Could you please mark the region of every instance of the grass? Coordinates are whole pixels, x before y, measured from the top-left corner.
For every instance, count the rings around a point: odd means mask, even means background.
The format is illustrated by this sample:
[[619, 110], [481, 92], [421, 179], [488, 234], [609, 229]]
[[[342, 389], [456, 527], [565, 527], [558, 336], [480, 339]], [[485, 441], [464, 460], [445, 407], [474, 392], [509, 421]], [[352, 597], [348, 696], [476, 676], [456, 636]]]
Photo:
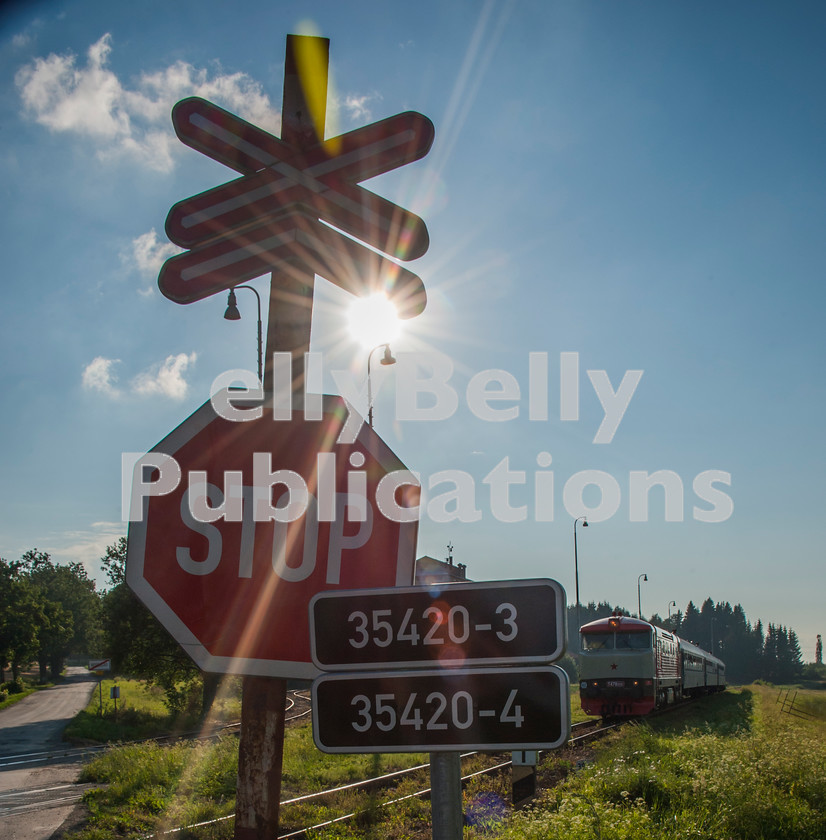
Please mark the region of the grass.
[[[171, 714], [164, 702], [164, 693], [162, 689], [139, 680], [117, 677], [112, 679], [104, 679], [95, 689], [88, 705], [65, 730], [64, 738], [77, 743], [106, 743], [134, 740], [162, 735], [197, 731], [201, 723], [195, 711], [180, 715]], [[210, 723], [240, 719], [240, 682], [230, 677], [222, 687], [211, 711]], [[110, 695], [112, 686], [119, 686], [120, 696], [116, 704]]]
[[[102, 840], [114, 837], [135, 837], [227, 816], [234, 813], [238, 743], [235, 735], [223, 735], [212, 741], [188, 740], [165, 746], [148, 743], [116, 746], [91, 762], [83, 771], [82, 781], [100, 783], [101, 787], [87, 793], [85, 799], [89, 812], [88, 824], [64, 836], [69, 840]], [[282, 800], [425, 762], [425, 756], [413, 754], [386, 756], [369, 754], [328, 756], [319, 752], [312, 741], [311, 727], [308, 722], [289, 727], [285, 741], [282, 774]], [[343, 813], [368, 810], [373, 804], [370, 793], [343, 792], [331, 800], [306, 802], [283, 808], [282, 823], [285, 829], [320, 822]], [[232, 838], [232, 819], [177, 834], [178, 838]]]
[[[822, 840], [826, 835], [826, 722], [783, 715], [775, 687], [754, 686], [699, 700], [678, 713], [624, 729], [596, 746], [594, 763], [574, 772], [564, 751], [544, 755], [539, 779], [564, 779], [554, 787], [548, 783], [532, 807], [510, 814], [510, 774], [473, 779], [463, 791], [463, 809], [472, 824], [465, 829], [465, 840], [591, 840], [595, 838], [665, 840]], [[209, 742], [185, 741], [163, 747], [152, 744], [119, 746], [94, 761], [84, 770], [84, 780], [101, 783], [102, 787], [87, 794], [90, 821], [64, 840], [99, 840], [135, 836], [233, 815], [237, 766], [237, 738], [226, 735]], [[334, 825], [313, 834], [320, 840], [343, 839], [417, 840], [431, 837], [431, 809], [427, 800], [413, 799], [398, 805], [378, 807], [381, 801], [429, 787], [427, 772], [400, 783], [394, 793], [341, 793], [332, 798], [282, 807], [282, 832], [331, 819], [341, 813], [366, 812], [368, 819]], [[313, 745], [309, 723], [289, 726], [284, 750], [282, 800], [426, 761], [424, 755], [324, 755]], [[233, 834], [232, 818], [175, 834], [182, 840], [228, 840]], [[797, 699], [822, 710], [823, 694], [801, 691]], [[463, 761], [464, 774], [482, 766], [490, 759], [481, 756]]]
[[494, 837], [498, 840], [591, 840], [595, 837], [635, 840], [643, 836], [651, 840], [701, 838], [735, 840], [822, 840], [826, 832], [826, 724], [783, 715], [776, 701], [777, 689], [759, 686], [702, 700], [693, 706], [684, 719], [662, 718], [632, 728], [601, 745], [594, 765], [569, 777], [562, 785], [545, 793], [535, 806], [514, 816]]
[[86, 840], [102, 840], [114, 837], [131, 837], [233, 813], [237, 763], [237, 739], [226, 734], [214, 742], [182, 741], [172, 745], [161, 746], [151, 743], [126, 745], [114, 748], [83, 769], [82, 780], [105, 783], [106, 787], [88, 792], [84, 800], [89, 810], [88, 825], [66, 836]]

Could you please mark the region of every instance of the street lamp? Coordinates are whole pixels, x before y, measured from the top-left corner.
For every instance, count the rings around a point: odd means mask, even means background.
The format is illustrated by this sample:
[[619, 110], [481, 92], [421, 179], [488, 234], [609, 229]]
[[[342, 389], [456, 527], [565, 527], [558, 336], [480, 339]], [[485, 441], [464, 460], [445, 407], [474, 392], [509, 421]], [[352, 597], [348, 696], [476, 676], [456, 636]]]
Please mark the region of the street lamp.
[[389, 343], [380, 343], [371, 349], [368, 355], [367, 370], [368, 411], [368, 423], [371, 428], [373, 427], [373, 412], [371, 382], [371, 361], [373, 353], [384, 346], [384, 353], [380, 363], [386, 366], [395, 364], [396, 360], [391, 353]]
[[[580, 604], [579, 584], [578, 575], [578, 564], [577, 535], [576, 526], [579, 521], [583, 521], [583, 527], [588, 527], [587, 518], [583, 516], [575, 519], [573, 524], [574, 540], [575, 568], [575, 581], [576, 603], [577, 631], [578, 638], [581, 625]], [[577, 645], [581, 651], [581, 638]]]
[[641, 605], [641, 592], [640, 590], [641, 580], [648, 581], [647, 574], [644, 573], [638, 576], [638, 618], [642, 620]]
[[256, 295], [258, 316], [257, 320], [258, 372], [259, 383], [263, 384], [262, 367], [262, 333], [261, 302], [259, 294], [254, 287], [247, 285], [238, 285], [231, 288], [228, 295], [227, 308], [224, 314], [224, 319], [233, 321], [241, 319], [241, 315], [237, 307], [237, 301], [235, 295], [235, 289], [248, 289]]
[[669, 602], [668, 607], [668, 619], [670, 623], [671, 617], [671, 607], [674, 606], [676, 610], [676, 602], [672, 600], [672, 601]]

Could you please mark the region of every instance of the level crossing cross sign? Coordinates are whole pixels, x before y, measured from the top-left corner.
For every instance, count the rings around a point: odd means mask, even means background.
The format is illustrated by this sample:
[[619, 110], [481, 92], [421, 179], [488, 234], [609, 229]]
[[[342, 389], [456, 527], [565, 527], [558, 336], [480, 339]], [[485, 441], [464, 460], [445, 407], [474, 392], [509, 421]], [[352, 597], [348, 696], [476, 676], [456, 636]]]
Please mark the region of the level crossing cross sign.
[[[311, 597], [322, 590], [411, 585], [414, 573], [419, 489], [416, 480], [370, 427], [364, 424], [353, 444], [334, 444], [348, 413], [341, 397], [325, 397], [320, 420], [307, 420], [297, 411], [291, 420], [274, 420], [265, 410], [259, 418], [237, 423], [217, 414], [212, 401], [206, 403], [137, 463], [133, 479], [126, 569], [127, 583], [201, 669], [208, 672], [310, 679], [319, 673], [311, 663], [308, 612]], [[307, 487], [306, 503], [291, 513], [285, 509], [301, 495], [293, 493], [297, 482]], [[279, 521], [271, 512], [280, 507], [291, 521]]]
[[423, 219], [360, 186], [359, 182], [425, 156], [433, 142], [434, 128], [429, 119], [415, 112], [403, 113], [300, 150], [206, 100], [195, 97], [179, 101], [172, 111], [175, 130], [182, 142], [241, 173], [242, 177], [173, 205], [165, 225], [169, 239], [189, 251], [166, 260], [158, 279], [162, 294], [181, 304], [196, 301], [266, 273], [276, 264], [289, 273], [291, 263], [301, 266], [358, 295], [382, 289], [395, 302], [402, 318], [421, 313], [427, 299], [420, 277], [372, 248], [406, 261], [423, 256], [430, 242]]

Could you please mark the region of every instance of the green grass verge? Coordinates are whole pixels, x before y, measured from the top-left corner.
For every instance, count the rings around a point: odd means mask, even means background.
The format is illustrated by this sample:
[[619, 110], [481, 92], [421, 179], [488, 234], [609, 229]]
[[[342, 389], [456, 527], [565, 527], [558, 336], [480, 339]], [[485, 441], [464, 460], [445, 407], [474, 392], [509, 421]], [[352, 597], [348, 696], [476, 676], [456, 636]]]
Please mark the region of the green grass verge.
[[[679, 712], [624, 729], [597, 746], [594, 763], [574, 772], [564, 751], [547, 754], [538, 769], [545, 788], [530, 808], [510, 814], [510, 774], [476, 778], [464, 789], [463, 808], [474, 824], [465, 829], [465, 839], [509, 840], [591, 840], [596, 837], [618, 840], [681, 840], [691, 838], [723, 840], [822, 840], [826, 835], [826, 722], [783, 715], [775, 687], [754, 686], [699, 700]], [[187, 741], [163, 747], [152, 744], [117, 746], [91, 763], [84, 772], [84, 781], [99, 782], [102, 787], [85, 795], [91, 817], [86, 826], [66, 836], [65, 840], [129, 838], [233, 815], [239, 742], [232, 735], [208, 742]], [[412, 799], [403, 804], [379, 808], [379, 802], [391, 797], [386, 793], [342, 793], [334, 799], [282, 807], [282, 832], [320, 822], [346, 812], [368, 812], [370, 819], [332, 826], [313, 835], [319, 838], [377, 838], [395, 840], [430, 837], [430, 803]], [[421, 755], [324, 755], [314, 747], [309, 722], [288, 729], [284, 752], [282, 800], [427, 760]], [[181, 840], [229, 840], [233, 834], [232, 818], [175, 834]], [[427, 773], [398, 785], [396, 797], [429, 786]], [[824, 698], [800, 692], [799, 699], [820, 710]], [[465, 774], [489, 761], [482, 756], [462, 764]], [[551, 779], [564, 781], [551, 788]]]
[[[116, 678], [102, 680], [95, 688], [87, 707], [77, 715], [65, 730], [64, 738], [77, 743], [104, 743], [116, 741], [134, 740], [164, 734], [188, 723], [170, 715], [163, 701], [164, 695], [160, 688], [149, 686], [138, 680]], [[117, 711], [114, 700], [110, 699], [110, 689], [116, 685], [120, 688], [120, 697], [117, 701]]]
[[[64, 738], [77, 743], [106, 743], [135, 740], [161, 735], [196, 731], [202, 726], [197, 714], [174, 715], [169, 712], [162, 689], [139, 680], [116, 677], [102, 680], [96, 687], [86, 708], [76, 716], [64, 733]], [[212, 708], [209, 720], [214, 723], [240, 719], [240, 681], [235, 678], [228, 678], [221, 687]], [[120, 688], [120, 696], [117, 702], [110, 698], [111, 688], [116, 685]]]
[[[90, 819], [86, 825], [66, 835], [65, 840], [101, 840], [114, 837], [138, 837], [147, 833], [185, 826], [234, 814], [238, 743], [234, 735], [223, 735], [212, 741], [182, 741], [173, 745], [161, 746], [151, 743], [116, 746], [91, 762], [83, 771], [82, 781], [100, 783], [102, 787], [85, 794]], [[285, 741], [282, 777], [282, 800], [424, 762], [426, 757], [413, 754], [386, 756], [368, 754], [328, 756], [319, 752], [314, 745], [309, 722], [289, 728]], [[348, 810], [357, 811], [371, 808], [370, 794], [341, 793], [334, 801], [300, 803], [284, 809], [282, 825], [296, 827], [326, 820]], [[176, 834], [180, 838], [232, 838], [232, 820]]]
[[507, 825], [494, 835], [499, 840], [591, 840], [595, 837], [609, 837], [613, 840], [681, 840], [691, 838], [741, 840], [821, 840], [826, 835], [826, 722], [808, 721], [783, 714], [776, 701], [777, 690], [763, 685], [700, 700], [684, 715], [653, 720], [628, 730], [600, 745], [595, 765], [571, 775], [563, 784], [544, 794], [535, 806], [512, 817]]

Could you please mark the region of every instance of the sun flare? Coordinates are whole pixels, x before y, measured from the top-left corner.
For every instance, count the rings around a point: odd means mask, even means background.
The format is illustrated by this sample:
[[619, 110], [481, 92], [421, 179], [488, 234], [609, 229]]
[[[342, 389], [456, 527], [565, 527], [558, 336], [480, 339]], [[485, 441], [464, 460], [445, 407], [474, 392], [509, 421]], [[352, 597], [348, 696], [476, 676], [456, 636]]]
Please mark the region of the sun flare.
[[352, 336], [367, 349], [372, 348], [380, 344], [392, 342], [399, 337], [401, 330], [401, 323], [395, 306], [383, 293], [378, 292], [365, 297], [356, 299], [351, 306], [348, 315], [349, 328]]

